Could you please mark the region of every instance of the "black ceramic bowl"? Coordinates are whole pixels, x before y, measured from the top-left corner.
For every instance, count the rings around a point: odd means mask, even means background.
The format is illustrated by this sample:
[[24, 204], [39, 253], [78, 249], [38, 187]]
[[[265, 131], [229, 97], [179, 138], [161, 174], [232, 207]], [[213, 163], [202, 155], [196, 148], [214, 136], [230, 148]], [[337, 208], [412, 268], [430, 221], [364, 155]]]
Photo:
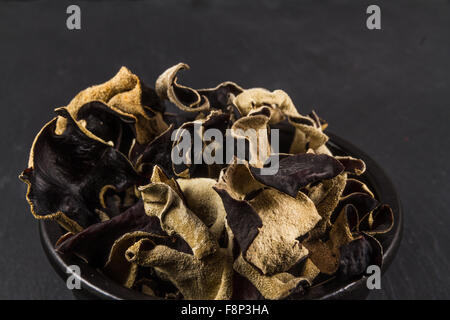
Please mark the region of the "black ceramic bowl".
[[[124, 287], [108, 278], [99, 271], [73, 255], [67, 256], [56, 253], [53, 246], [63, 233], [58, 223], [39, 221], [39, 227], [41, 242], [45, 252], [51, 264], [65, 282], [69, 275], [66, 271], [69, 265], [79, 265], [81, 272], [81, 290], [71, 290], [77, 299], [112, 299], [116, 300], [127, 299], [156, 299], [142, 293]], [[395, 225], [389, 233], [377, 237], [384, 248], [382, 274], [386, 271], [393, 259], [399, 246], [401, 238], [403, 221], [400, 201], [392, 184], [382, 169], [366, 154], [348, 142], [327, 131], [330, 140], [327, 145], [335, 155], [348, 155], [364, 160], [367, 170], [359, 179], [366, 183], [375, 194], [376, 198], [382, 203], [390, 205], [394, 213]], [[303, 299], [365, 299], [369, 293], [366, 284], [367, 277], [358, 280], [349, 282], [343, 282], [336, 279], [309, 289]]]

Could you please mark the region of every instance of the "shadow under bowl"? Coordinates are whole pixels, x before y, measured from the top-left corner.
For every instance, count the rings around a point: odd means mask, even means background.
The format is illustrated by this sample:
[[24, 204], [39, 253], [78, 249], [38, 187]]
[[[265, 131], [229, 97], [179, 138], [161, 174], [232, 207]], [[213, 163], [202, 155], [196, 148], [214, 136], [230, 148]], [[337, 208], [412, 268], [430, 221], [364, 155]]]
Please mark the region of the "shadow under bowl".
[[[62, 279], [66, 281], [69, 275], [67, 271], [69, 266], [76, 265], [80, 267], [81, 275], [81, 289], [72, 291], [75, 297], [79, 299], [142, 300], [152, 300], [160, 298], [149, 296], [137, 291], [126, 288], [115, 282], [79, 258], [73, 255], [60, 255], [54, 249], [54, 245], [63, 232], [56, 222], [48, 221], [39, 221], [39, 229], [42, 246], [51, 264]], [[382, 274], [386, 271], [393, 260], [400, 244], [403, 225], [403, 218], [401, 204], [393, 185], [383, 170], [365, 153], [345, 140], [327, 131], [330, 141], [326, 144], [335, 155], [346, 155], [361, 159], [366, 163], [366, 172], [358, 178], [368, 185], [374, 193], [377, 199], [382, 203], [390, 205], [394, 213], [394, 226], [389, 233], [377, 236], [383, 248], [383, 259]], [[370, 294], [366, 284], [367, 276], [357, 280], [344, 282], [336, 279], [309, 289], [301, 299], [364, 299]]]

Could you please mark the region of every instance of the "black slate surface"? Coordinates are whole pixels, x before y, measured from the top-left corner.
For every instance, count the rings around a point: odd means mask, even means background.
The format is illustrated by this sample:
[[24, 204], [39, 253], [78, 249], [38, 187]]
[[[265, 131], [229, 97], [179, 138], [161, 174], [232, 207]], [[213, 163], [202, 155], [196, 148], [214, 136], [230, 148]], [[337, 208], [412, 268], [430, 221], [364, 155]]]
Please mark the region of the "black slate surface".
[[[105, 81], [124, 64], [151, 85], [163, 70], [181, 60], [193, 68], [183, 74], [183, 82], [196, 87], [213, 86], [224, 80], [233, 80], [245, 87], [263, 86], [272, 89], [282, 88], [290, 94], [300, 111], [304, 113], [314, 109], [329, 122], [332, 131], [363, 149], [387, 171], [397, 188], [404, 206], [405, 224], [403, 241], [396, 259], [382, 282], [382, 290], [371, 292], [370, 299], [450, 299], [450, 214], [448, 158], [450, 142], [448, 134], [450, 86], [450, 5], [449, 1], [258, 1], [164, 1], [97, 2], [77, 1], [82, 10], [82, 31], [68, 31], [65, 24], [68, 2], [32, 1], [0, 2], [0, 104], [1, 110], [0, 145], [2, 152], [0, 171], [0, 299], [68, 299], [72, 297], [48, 263], [40, 246], [36, 224], [24, 198], [26, 187], [16, 177], [26, 166], [29, 148], [36, 133], [52, 116], [53, 108], [65, 105], [82, 88]], [[367, 4], [378, 4], [382, 11], [382, 31], [368, 31], [365, 25]]]

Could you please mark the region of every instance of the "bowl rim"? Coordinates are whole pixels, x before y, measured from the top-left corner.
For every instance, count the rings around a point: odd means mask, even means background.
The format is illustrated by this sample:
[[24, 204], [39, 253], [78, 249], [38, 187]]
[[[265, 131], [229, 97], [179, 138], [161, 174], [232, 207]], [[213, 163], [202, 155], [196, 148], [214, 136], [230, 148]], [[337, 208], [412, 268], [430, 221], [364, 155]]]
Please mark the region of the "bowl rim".
[[[69, 266], [76, 265], [80, 267], [81, 274], [80, 281], [82, 291], [89, 296], [100, 299], [115, 300], [159, 300], [162, 298], [149, 296], [137, 291], [122, 286], [102, 274], [100, 270], [92, 267], [81, 259], [73, 255], [65, 255], [57, 253], [54, 249], [54, 244], [61, 234], [58, 224], [53, 221], [45, 221], [39, 220], [39, 226], [40, 242], [49, 261], [60, 277], [66, 282], [70, 274], [66, 272]], [[331, 149], [347, 155], [362, 159], [366, 164], [366, 172], [361, 176], [375, 193], [379, 201], [390, 205], [394, 213], [394, 225], [392, 229], [387, 235], [387, 240], [381, 244], [387, 243], [386, 247], [383, 246], [383, 257], [382, 274], [384, 274], [392, 262], [399, 247], [403, 231], [403, 216], [401, 203], [393, 184], [383, 169], [367, 154], [351, 143], [327, 130], [327, 134], [330, 138], [326, 145]], [[347, 299], [352, 297], [352, 293], [359, 291], [366, 291], [364, 298], [370, 292], [365, 285], [368, 276], [364, 276], [356, 280], [343, 282], [333, 281], [323, 285], [309, 289], [301, 299]], [[72, 292], [77, 296], [76, 291]]]

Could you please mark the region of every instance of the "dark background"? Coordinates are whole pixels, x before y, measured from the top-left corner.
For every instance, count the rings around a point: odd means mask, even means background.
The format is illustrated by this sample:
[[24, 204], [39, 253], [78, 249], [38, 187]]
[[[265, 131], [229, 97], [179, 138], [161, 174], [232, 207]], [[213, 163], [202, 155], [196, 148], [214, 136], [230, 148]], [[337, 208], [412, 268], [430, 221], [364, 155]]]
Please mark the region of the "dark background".
[[[182, 74], [182, 83], [196, 87], [211, 87], [225, 80], [232, 80], [247, 88], [262, 86], [271, 90], [281, 88], [288, 92], [301, 113], [307, 113], [313, 108], [330, 123], [330, 130], [360, 147], [376, 160], [392, 178], [403, 203], [405, 215], [404, 236], [398, 255], [382, 281], [382, 289], [371, 293], [370, 299], [450, 299], [450, 206], [448, 162], [450, 141], [448, 136], [450, 71], [450, 1], [272, 1], [164, 1], [97, 2], [75, 1], [70, 3], [37, 1], [0, 2], [0, 106], [1, 110], [0, 141], [0, 299], [71, 299], [71, 294], [49, 264], [40, 246], [36, 221], [32, 217], [25, 199], [26, 186], [17, 179], [18, 173], [26, 167], [29, 149], [36, 133], [51, 118], [53, 109], [67, 104], [76, 93], [85, 87], [105, 81], [114, 75], [122, 65], [126, 65], [147, 83], [152, 84], [163, 70], [181, 61], [188, 63], [192, 69]], [[82, 31], [69, 31], [66, 27], [66, 7], [73, 2], [79, 4], [82, 11]], [[371, 31], [366, 28], [367, 4], [378, 4], [382, 11], [382, 30]]]

